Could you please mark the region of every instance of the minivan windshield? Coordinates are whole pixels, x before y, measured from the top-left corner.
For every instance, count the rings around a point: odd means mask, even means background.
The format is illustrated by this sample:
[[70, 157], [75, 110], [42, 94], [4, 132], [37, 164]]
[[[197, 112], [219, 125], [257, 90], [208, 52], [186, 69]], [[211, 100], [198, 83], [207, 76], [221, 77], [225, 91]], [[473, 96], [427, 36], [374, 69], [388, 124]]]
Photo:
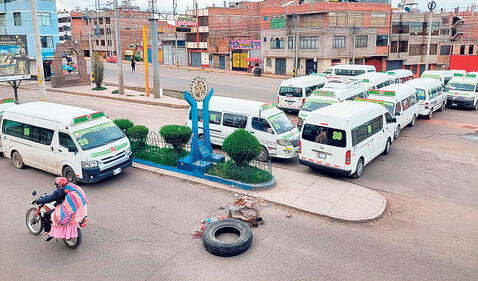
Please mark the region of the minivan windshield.
[[311, 101], [306, 101], [302, 107], [301, 110], [309, 112], [314, 111], [321, 108], [325, 107], [334, 103], [335, 103], [334, 101], [320, 100], [315, 100]]
[[297, 87], [280, 87], [279, 95], [284, 96], [302, 97], [302, 89]]
[[336, 69], [335, 72], [336, 75], [347, 76], [357, 76], [366, 73], [366, 71], [364, 70], [359, 70], [341, 69]]
[[475, 91], [475, 85], [471, 84], [454, 82], [451, 82], [447, 84], [447, 88], [451, 90], [463, 91], [467, 91], [471, 92]]
[[280, 113], [272, 116], [268, 118], [269, 121], [272, 125], [277, 133], [277, 134], [281, 134], [287, 132], [291, 130], [295, 127], [291, 120], [285, 115], [286, 114], [282, 112]]
[[306, 140], [322, 144], [327, 145], [338, 147], [342, 147], [342, 148], [346, 147], [346, 133], [344, 130], [322, 126], [315, 125], [311, 124], [305, 124], [303, 129], [302, 138]]
[[116, 141], [125, 137], [124, 133], [112, 122], [108, 122], [88, 128], [77, 131], [73, 133], [74, 136], [77, 140], [81, 147], [84, 151], [99, 147]]
[[426, 100], [426, 91], [423, 89], [419, 89], [417, 88], [416, 90], [419, 100]]

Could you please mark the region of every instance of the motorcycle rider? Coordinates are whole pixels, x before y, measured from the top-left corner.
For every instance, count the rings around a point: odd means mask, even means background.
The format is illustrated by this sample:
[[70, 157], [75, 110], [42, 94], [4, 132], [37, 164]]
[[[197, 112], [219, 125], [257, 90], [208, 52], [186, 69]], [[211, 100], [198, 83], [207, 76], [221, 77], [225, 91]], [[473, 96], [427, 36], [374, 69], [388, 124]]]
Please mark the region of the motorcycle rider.
[[[38, 205], [45, 204], [55, 201], [55, 207], [61, 204], [65, 200], [66, 193], [64, 189], [69, 183], [67, 179], [63, 177], [58, 177], [54, 179], [54, 184], [56, 189], [53, 193], [48, 196], [44, 198], [40, 198], [32, 202]], [[42, 223], [44, 228], [45, 233], [42, 235], [45, 236], [49, 235], [51, 228], [51, 215], [54, 210], [50, 210], [44, 214], [43, 221]]]

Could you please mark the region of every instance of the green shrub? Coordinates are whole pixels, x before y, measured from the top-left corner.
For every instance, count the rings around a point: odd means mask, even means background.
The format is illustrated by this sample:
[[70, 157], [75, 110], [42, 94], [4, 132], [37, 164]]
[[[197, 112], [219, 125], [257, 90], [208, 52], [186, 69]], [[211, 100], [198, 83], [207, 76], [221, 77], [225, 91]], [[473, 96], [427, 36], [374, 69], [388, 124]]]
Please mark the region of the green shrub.
[[174, 125], [168, 125], [163, 127], [162, 127], [160, 131], [160, 134], [165, 141], [167, 143], [171, 145], [174, 149], [179, 151], [180, 150], [188, 143], [191, 137], [192, 133], [192, 129], [186, 126]]
[[243, 129], [239, 129], [227, 137], [224, 142], [222, 147], [225, 152], [232, 158], [237, 165], [242, 166], [247, 166], [249, 162], [258, 157], [262, 149], [262, 147], [256, 138], [251, 134]]
[[250, 166], [251, 165], [241, 166], [237, 165], [234, 161], [230, 160], [225, 163], [219, 163], [209, 170], [208, 173], [209, 174], [220, 177], [225, 179], [229, 179], [245, 183], [254, 184], [260, 184], [270, 182], [273, 178], [271, 174], [267, 171], [262, 170], [258, 168]]
[[112, 94], [119, 94], [119, 90], [114, 90], [113, 89]]
[[149, 131], [150, 130], [146, 127], [141, 125], [136, 125], [130, 128], [129, 128], [127, 132], [129, 137], [131, 141], [140, 143], [141, 144], [147, 143], [146, 142], [147, 138]]
[[[161, 148], [156, 146], [144, 145], [135, 153], [135, 157], [141, 159], [157, 163], [163, 165], [171, 166], [176, 168], [178, 160], [188, 155], [189, 152], [182, 150], [176, 150], [172, 148]], [[133, 150], [133, 145], [132, 148]]]
[[127, 119], [115, 119], [114, 122], [127, 136], [128, 134], [128, 129], [129, 129], [134, 126], [134, 123]]

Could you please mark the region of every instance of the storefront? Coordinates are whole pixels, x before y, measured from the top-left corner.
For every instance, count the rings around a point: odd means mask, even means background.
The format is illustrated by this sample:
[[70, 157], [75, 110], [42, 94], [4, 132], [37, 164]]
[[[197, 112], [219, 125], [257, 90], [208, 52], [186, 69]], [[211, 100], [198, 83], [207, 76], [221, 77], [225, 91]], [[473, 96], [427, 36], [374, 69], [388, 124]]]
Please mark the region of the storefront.
[[261, 40], [238, 40], [234, 41], [230, 41], [230, 47], [232, 59], [232, 70], [244, 71], [248, 71], [251, 66], [255, 66], [255, 63], [248, 61], [248, 58], [257, 58], [257, 62], [261, 61], [260, 54], [261, 44]]

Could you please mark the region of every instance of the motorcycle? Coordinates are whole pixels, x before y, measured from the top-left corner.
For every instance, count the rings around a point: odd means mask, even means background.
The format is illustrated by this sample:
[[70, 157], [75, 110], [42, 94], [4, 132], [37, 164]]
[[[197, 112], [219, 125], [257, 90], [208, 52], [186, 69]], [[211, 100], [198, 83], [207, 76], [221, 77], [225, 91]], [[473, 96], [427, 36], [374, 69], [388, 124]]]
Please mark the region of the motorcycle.
[[[52, 202], [44, 204], [35, 204], [34, 201], [30, 203], [37, 206], [29, 209], [26, 214], [26, 225], [29, 231], [34, 235], [38, 235], [42, 232], [44, 227], [43, 223], [43, 219], [46, 212], [53, 211], [55, 208], [55, 202]], [[73, 238], [67, 239], [62, 239], [65, 244], [68, 248], [75, 249], [79, 247], [81, 243], [82, 239], [82, 235], [81, 228], [86, 227], [86, 216], [78, 223], [77, 228], [78, 236]], [[42, 194], [35, 199], [44, 198], [48, 196], [47, 192]], [[36, 196], [38, 192], [33, 191], [31, 196]]]

